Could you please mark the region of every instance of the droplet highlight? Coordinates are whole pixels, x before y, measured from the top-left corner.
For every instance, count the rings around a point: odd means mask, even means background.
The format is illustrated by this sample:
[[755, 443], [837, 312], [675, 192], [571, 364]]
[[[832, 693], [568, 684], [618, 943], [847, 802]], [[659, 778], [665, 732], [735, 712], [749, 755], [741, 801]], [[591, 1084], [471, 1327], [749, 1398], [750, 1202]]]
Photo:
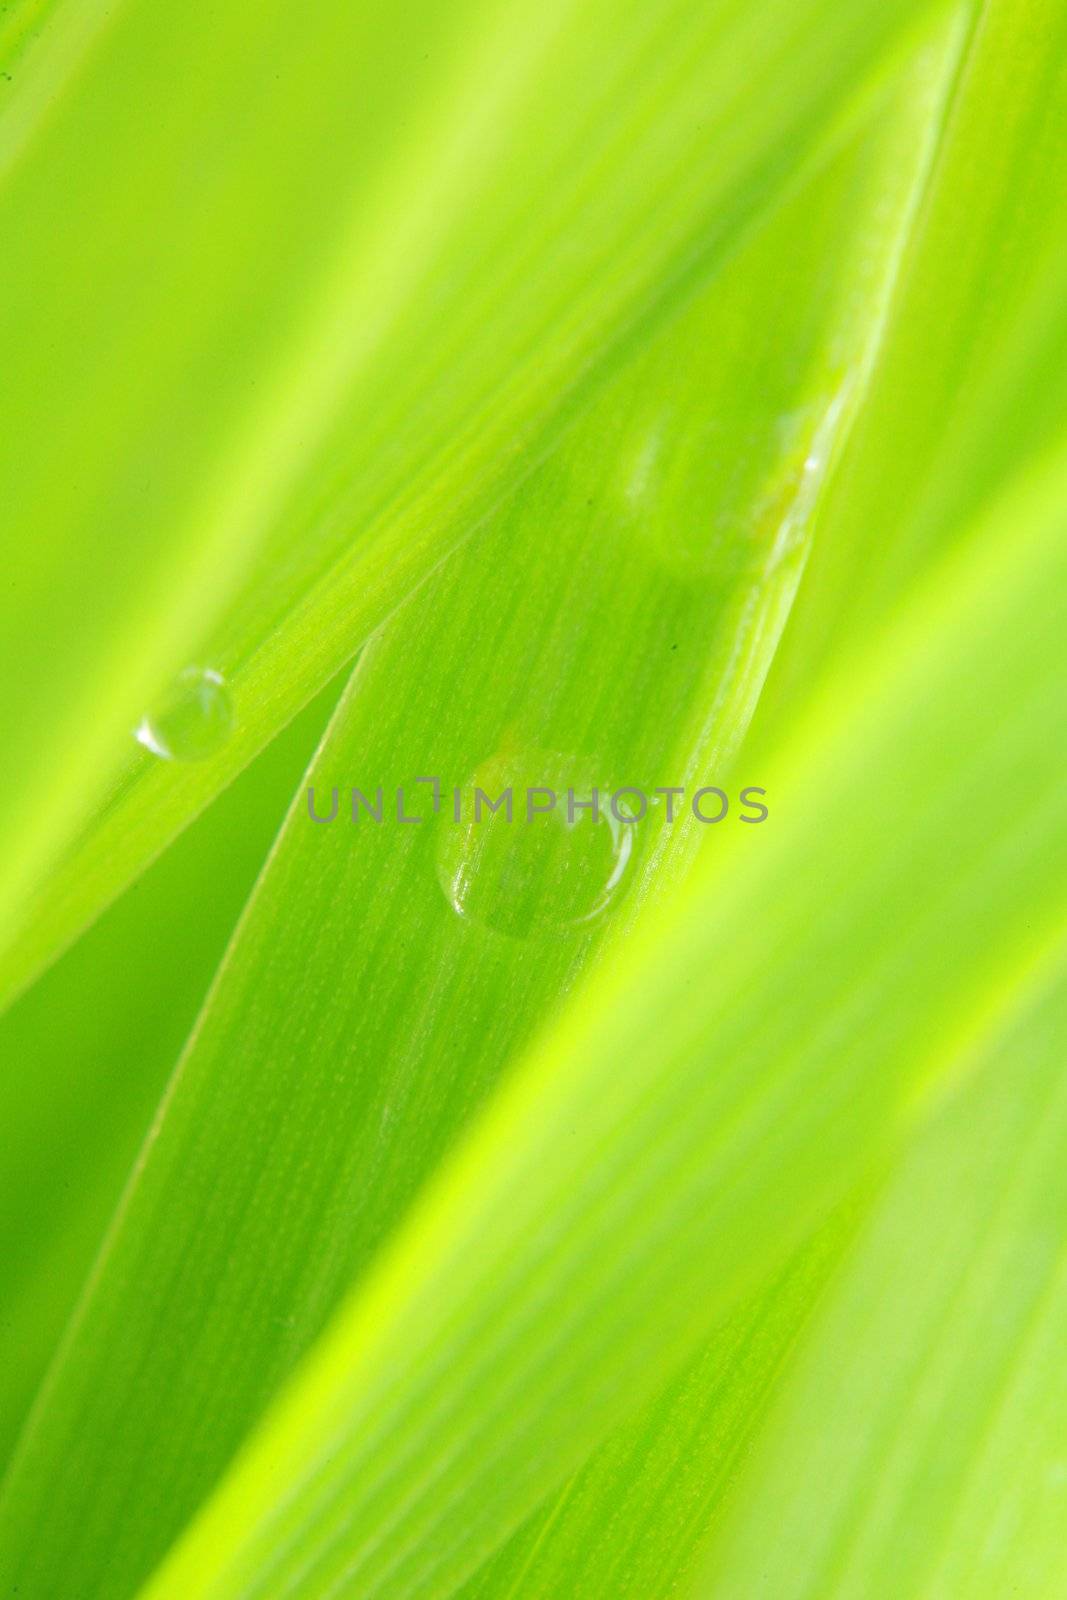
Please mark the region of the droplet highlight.
[[206, 760], [217, 753], [229, 739], [235, 726], [233, 698], [223, 676], [214, 668], [192, 666], [183, 670], [155, 709], [143, 718], [133, 734], [138, 742], [160, 759], [186, 762]]
[[[444, 807], [438, 826], [436, 864], [439, 881], [451, 908], [465, 920], [508, 937], [522, 939], [580, 927], [598, 920], [616, 899], [625, 885], [639, 823], [619, 821], [610, 808], [610, 789], [591, 782], [588, 772], [558, 753], [534, 752], [518, 756], [496, 755], [477, 769], [460, 789], [460, 820], [456, 822], [453, 804]], [[510, 820], [504, 797], [511, 794]], [[593, 790], [597, 791], [596, 814], [592, 809]]]

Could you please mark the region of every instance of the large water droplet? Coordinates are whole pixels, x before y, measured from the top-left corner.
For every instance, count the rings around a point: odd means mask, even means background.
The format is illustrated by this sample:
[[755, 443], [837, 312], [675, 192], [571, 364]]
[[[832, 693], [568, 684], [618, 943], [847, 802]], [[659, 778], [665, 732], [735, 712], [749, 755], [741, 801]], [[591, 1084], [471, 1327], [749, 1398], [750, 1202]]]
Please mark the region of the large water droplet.
[[620, 504], [624, 519], [648, 554], [686, 581], [722, 580], [754, 570], [768, 570], [806, 537], [843, 408], [843, 389], [770, 418], [755, 414], [745, 429], [710, 416], [702, 428], [679, 429], [668, 414], [656, 415], [621, 446]]
[[233, 730], [235, 718], [231, 694], [221, 674], [216, 669], [192, 666], [183, 670], [155, 709], [143, 719], [135, 731], [135, 737], [143, 746], [162, 759], [181, 761], [199, 761], [211, 757], [225, 744]]
[[[478, 768], [461, 790], [461, 821], [454, 820], [453, 795], [445, 796], [438, 826], [437, 872], [452, 909], [464, 918], [512, 938], [524, 938], [592, 922], [604, 912], [621, 890], [633, 851], [636, 823], [620, 822], [611, 812], [609, 790], [592, 783], [587, 770], [558, 754], [536, 751], [519, 755], [497, 755]], [[529, 789], [553, 792], [556, 806], [526, 819]], [[591, 800], [594, 787], [598, 798], [597, 816], [578, 803]], [[476, 819], [475, 804], [479, 793], [499, 805], [493, 812], [483, 800]], [[510, 822], [502, 798], [509, 789], [513, 798]], [[536, 794], [534, 805], [548, 805], [547, 794]]]

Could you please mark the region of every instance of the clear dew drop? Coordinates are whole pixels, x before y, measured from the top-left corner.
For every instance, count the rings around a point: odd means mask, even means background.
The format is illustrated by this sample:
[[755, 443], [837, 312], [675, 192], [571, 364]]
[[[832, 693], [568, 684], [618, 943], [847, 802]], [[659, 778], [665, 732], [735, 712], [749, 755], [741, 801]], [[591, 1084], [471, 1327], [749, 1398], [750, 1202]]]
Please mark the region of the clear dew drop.
[[[444, 795], [437, 837], [436, 866], [440, 884], [454, 911], [463, 919], [514, 939], [537, 937], [591, 923], [607, 911], [625, 883], [638, 824], [620, 822], [610, 813], [610, 792], [562, 755], [538, 751], [517, 756], [499, 755], [482, 764], [462, 787], [461, 821], [454, 821], [452, 793]], [[527, 788], [552, 789], [558, 797], [555, 809], [527, 820]], [[503, 808], [491, 813], [483, 803], [479, 821], [474, 818], [475, 790], [495, 801], [510, 787], [514, 804], [510, 823]], [[567, 791], [572, 788], [576, 802], [590, 799], [594, 785], [599, 791], [598, 816], [575, 805], [573, 820], [568, 816]]]
[[833, 391], [734, 431], [712, 414], [696, 434], [675, 428], [669, 414], [654, 415], [624, 444], [618, 502], [623, 522], [650, 556], [685, 582], [722, 581], [747, 573], [771, 570], [806, 538], [844, 411], [848, 385], [843, 378]]
[[223, 676], [213, 668], [192, 666], [183, 670], [154, 710], [143, 718], [135, 731], [136, 740], [160, 759], [179, 761], [198, 761], [210, 758], [227, 742], [234, 728], [235, 720], [232, 696]]

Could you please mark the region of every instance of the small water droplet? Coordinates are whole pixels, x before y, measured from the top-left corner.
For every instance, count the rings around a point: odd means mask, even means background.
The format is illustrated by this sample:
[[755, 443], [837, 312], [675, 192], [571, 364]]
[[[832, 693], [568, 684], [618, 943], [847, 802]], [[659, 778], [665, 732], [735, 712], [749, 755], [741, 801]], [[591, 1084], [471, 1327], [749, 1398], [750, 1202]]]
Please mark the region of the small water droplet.
[[[455, 822], [451, 795], [438, 822], [437, 874], [448, 901], [460, 917], [515, 939], [589, 924], [607, 909], [624, 884], [638, 824], [618, 821], [610, 807], [611, 790], [593, 782], [586, 768], [557, 753], [535, 751], [517, 755], [497, 755], [481, 765], [461, 789], [461, 820]], [[528, 790], [552, 791], [556, 806], [527, 818]], [[475, 803], [479, 793], [498, 803], [509, 789], [513, 798], [510, 822], [504, 804], [492, 812], [483, 800], [476, 820]], [[597, 814], [580, 802], [590, 802], [597, 788]], [[547, 804], [547, 795], [534, 795], [534, 805]], [[568, 790], [573, 791], [573, 803], [568, 806]]]
[[228, 740], [235, 723], [232, 697], [223, 676], [216, 669], [192, 666], [181, 671], [170, 689], [151, 713], [143, 718], [135, 731], [135, 737], [144, 747], [163, 760], [198, 761], [212, 757]]

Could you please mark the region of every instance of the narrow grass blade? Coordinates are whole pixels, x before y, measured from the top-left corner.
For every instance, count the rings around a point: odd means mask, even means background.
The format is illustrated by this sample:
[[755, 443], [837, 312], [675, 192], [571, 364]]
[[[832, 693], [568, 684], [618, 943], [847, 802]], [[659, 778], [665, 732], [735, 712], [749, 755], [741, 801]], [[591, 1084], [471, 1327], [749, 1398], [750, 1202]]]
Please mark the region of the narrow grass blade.
[[1067, 1021], [1067, 968], [1061, 955], [981, 1062], [977, 1075], [927, 1129], [858, 1241], [842, 1280], [817, 1316], [799, 1361], [737, 1486], [736, 1505], [696, 1593], [709, 1600], [741, 1595], [779, 1600], [913, 1600], [939, 1594], [961, 1600], [1038, 1599], [1062, 1592], [1067, 1576], [1063, 1535], [1064, 1449], [1067, 1397], [1062, 1354], [1067, 1334], [1067, 1102], [1061, 1047]]
[[808, 691], [816, 666], [831, 666], [841, 648], [879, 623], [989, 494], [1060, 430], [1065, 405], [1067, 268], [1067, 8], [1061, 0], [988, 0], [981, 8], [924, 207], [909, 247], [879, 366], [846, 463], [829, 502], [820, 541], [776, 675], [775, 698], [790, 715], [793, 701]]
[[0, 1297], [6, 1310], [0, 1325], [0, 1459], [5, 1462], [83, 1285], [140, 1144], [243, 905], [332, 706], [319, 696], [191, 830], [42, 981], [0, 1020], [0, 1123], [4, 1130], [5, 1158], [0, 1171]]
[[855, 1225], [850, 1212], [831, 1220], [781, 1275], [725, 1322], [700, 1353], [654, 1402], [612, 1435], [557, 1496], [553, 1497], [460, 1592], [461, 1600], [553, 1600], [572, 1592], [587, 1600], [655, 1600], [684, 1591], [706, 1548], [708, 1530], [789, 1364], [796, 1343], [820, 1299]]

